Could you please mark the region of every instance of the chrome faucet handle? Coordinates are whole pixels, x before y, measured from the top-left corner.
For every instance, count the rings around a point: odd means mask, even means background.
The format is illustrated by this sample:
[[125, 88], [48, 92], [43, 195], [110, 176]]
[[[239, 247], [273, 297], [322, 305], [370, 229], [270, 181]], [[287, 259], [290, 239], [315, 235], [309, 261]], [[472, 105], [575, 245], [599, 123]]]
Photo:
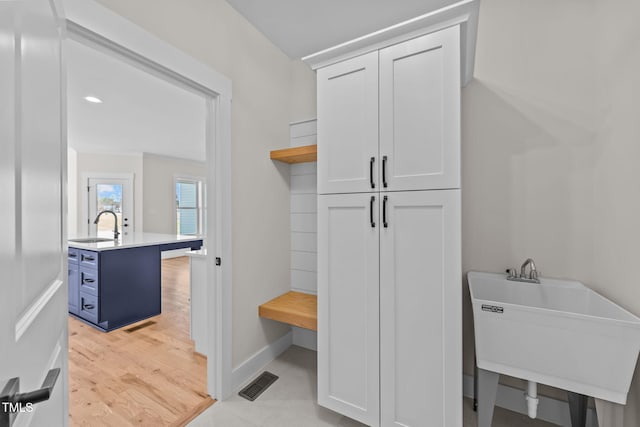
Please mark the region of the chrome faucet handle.
[[517, 276], [516, 269], [512, 268], [507, 268], [505, 272], [507, 273], [508, 278], [516, 278]]
[[534, 280], [538, 280], [538, 273], [536, 269], [532, 269], [530, 272], [529, 277], [529, 279]]
[[527, 265], [531, 265], [530, 266], [531, 271], [535, 271], [536, 269], [533, 259], [529, 258], [522, 264], [520, 274], [520, 278], [527, 278], [526, 271], [526, 269]]

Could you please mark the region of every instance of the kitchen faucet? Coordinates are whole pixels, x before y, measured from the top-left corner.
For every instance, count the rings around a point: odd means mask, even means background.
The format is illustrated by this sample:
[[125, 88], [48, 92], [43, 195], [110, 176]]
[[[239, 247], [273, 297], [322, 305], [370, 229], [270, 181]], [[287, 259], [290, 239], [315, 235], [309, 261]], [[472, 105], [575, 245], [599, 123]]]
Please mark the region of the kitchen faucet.
[[107, 213], [109, 213], [113, 215], [115, 220], [114, 231], [113, 229], [114, 235], [114, 240], [117, 240], [120, 233], [119, 234], [118, 227], [118, 221], [117, 216], [115, 212], [111, 210], [104, 210], [100, 212], [99, 212], [96, 217], [94, 221], [94, 224], [98, 224], [100, 218], [102, 214]]
[[[540, 282], [535, 264], [532, 258], [528, 258], [521, 266], [520, 275], [518, 276], [515, 269], [508, 269], [507, 272], [508, 275], [507, 280], [516, 281], [526, 282], [531, 283], [535, 283], [539, 284]], [[528, 275], [526, 273], [526, 266], [530, 266], [530, 271]]]

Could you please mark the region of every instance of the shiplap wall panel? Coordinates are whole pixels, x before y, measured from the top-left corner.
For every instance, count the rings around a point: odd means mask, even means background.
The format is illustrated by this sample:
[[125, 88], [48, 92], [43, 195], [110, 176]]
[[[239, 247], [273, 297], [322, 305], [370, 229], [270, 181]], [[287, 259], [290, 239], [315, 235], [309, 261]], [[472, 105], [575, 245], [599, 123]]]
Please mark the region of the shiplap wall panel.
[[317, 246], [317, 237], [316, 233], [291, 233], [291, 250], [294, 251], [311, 252], [315, 253]]
[[291, 194], [291, 213], [311, 213], [315, 214], [317, 211], [317, 194]]
[[316, 233], [317, 229], [317, 214], [313, 213], [299, 213], [295, 214], [291, 214], [291, 232], [299, 232]]
[[[290, 169], [291, 207], [291, 286], [292, 290], [317, 294], [317, 165], [315, 161], [310, 163], [291, 164]], [[317, 143], [316, 130], [316, 120], [292, 124], [290, 128], [290, 147], [309, 145]]]
[[[315, 188], [317, 184], [316, 174], [306, 174], [304, 175], [294, 175], [290, 176], [290, 188], [291, 194], [315, 194]], [[314, 191], [314, 193], [310, 193], [310, 191]]]

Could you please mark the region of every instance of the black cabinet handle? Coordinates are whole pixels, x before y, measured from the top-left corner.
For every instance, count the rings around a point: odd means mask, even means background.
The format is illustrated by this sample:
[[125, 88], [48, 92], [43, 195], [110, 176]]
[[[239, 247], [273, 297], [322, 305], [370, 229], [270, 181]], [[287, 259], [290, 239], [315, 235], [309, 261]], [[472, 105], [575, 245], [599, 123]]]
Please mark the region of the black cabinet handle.
[[375, 160], [375, 157], [371, 157], [370, 160], [370, 184], [372, 189], [376, 187], [375, 186], [373, 174], [373, 168]]
[[68, 254], [69, 258], [77, 258], [77, 254], [73, 253], [70, 253]]
[[375, 196], [371, 196], [370, 203], [370, 223], [372, 228], [375, 228], [375, 225], [373, 213], [373, 207], [375, 200]]
[[91, 310], [95, 308], [96, 307], [92, 304], [84, 304], [82, 308], [87, 310]]
[[83, 258], [82, 259], [86, 261], [95, 261], [95, 258], [88, 256], [83, 256]]
[[383, 198], [383, 208], [382, 212], [383, 216], [383, 227], [387, 229], [388, 225], [386, 217], [386, 208], [387, 204], [388, 196], [385, 195]]
[[96, 281], [93, 279], [87, 278], [83, 278], [83, 283], [93, 283]]
[[387, 156], [385, 155], [382, 160], [382, 175], [383, 187], [386, 188], [387, 186], [386, 176], [386, 172]]

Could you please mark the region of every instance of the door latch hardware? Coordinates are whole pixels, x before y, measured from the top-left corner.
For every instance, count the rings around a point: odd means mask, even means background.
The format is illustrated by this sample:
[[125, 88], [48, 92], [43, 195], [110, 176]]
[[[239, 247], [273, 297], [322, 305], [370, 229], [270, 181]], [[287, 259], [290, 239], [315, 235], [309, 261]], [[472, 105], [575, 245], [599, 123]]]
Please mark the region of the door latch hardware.
[[19, 393], [20, 385], [20, 380], [18, 377], [10, 379], [0, 393], [0, 427], [11, 427], [18, 414], [22, 412], [29, 412], [33, 411], [33, 405], [48, 400], [50, 397], [60, 372], [60, 368], [56, 368], [50, 370], [44, 380], [41, 388], [31, 392], [23, 393]]
[[220, 257], [216, 257], [215, 260], [215, 264], [216, 266], [220, 266], [221, 264], [221, 259]]

